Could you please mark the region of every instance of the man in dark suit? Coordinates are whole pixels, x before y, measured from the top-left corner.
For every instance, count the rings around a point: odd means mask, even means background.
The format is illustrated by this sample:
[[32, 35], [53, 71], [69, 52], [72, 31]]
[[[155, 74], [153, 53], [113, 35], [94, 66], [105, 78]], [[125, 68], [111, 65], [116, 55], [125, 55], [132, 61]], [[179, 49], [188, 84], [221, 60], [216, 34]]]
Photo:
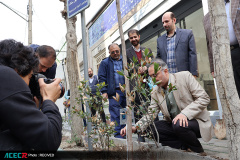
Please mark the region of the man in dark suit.
[[193, 34], [191, 30], [184, 29], [180, 29], [175, 26], [176, 20], [175, 15], [171, 12], [166, 12], [162, 17], [162, 21], [164, 28], [168, 32], [157, 39], [157, 58], [161, 58], [165, 63], [167, 63], [169, 69], [169, 73], [174, 73], [182, 71], [188, 71], [192, 73], [195, 77], [198, 76], [197, 63], [197, 58], [196, 51], [195, 42]]
[[[129, 63], [134, 62], [133, 59], [134, 56], [138, 61], [135, 65], [140, 65], [136, 67], [135, 68], [139, 74], [144, 75], [146, 72], [147, 74], [147, 66], [141, 66], [141, 59], [145, 59], [144, 57], [145, 47], [140, 46], [140, 36], [139, 31], [135, 29], [132, 29], [128, 31], [128, 34], [129, 40], [132, 45], [130, 48], [128, 48], [126, 52], [127, 56], [127, 62]], [[142, 114], [141, 113], [137, 115], [136, 112], [138, 112], [139, 108], [138, 106], [141, 105], [140, 99], [138, 93], [136, 93], [135, 103], [136, 107], [134, 109], [135, 122], [137, 122], [142, 116]], [[130, 83], [130, 91], [132, 91], [135, 85], [135, 81], [137, 80], [132, 80]], [[138, 135], [138, 140], [142, 142], [145, 142], [144, 138], [142, 136]], [[151, 49], [148, 48], [149, 52], [149, 54], [152, 53]], [[145, 80], [148, 79], [148, 76], [143, 78], [145, 78]], [[142, 97], [144, 98], [143, 95]]]
[[[240, 9], [239, 11], [240, 5], [240, 0], [225, 0], [225, 6], [227, 17], [227, 22], [229, 30], [230, 47], [231, 51], [231, 57], [232, 61], [233, 71], [235, 82], [239, 97], [240, 97], [240, 50], [239, 46], [240, 42]], [[212, 38], [211, 29], [210, 16], [209, 14], [210, 13], [206, 14], [203, 21], [204, 23], [204, 27], [206, 34], [208, 50], [210, 66], [211, 72], [214, 78], [214, 67], [213, 63], [212, 46]]]

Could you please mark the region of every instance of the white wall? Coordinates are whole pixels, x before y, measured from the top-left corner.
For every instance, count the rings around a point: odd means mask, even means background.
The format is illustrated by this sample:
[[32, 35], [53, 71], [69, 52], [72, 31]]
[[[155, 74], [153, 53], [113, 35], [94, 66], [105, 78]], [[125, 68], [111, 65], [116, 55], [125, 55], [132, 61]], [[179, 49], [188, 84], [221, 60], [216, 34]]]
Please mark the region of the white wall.
[[202, 0], [203, 9], [204, 15], [204, 16], [209, 12], [208, 5], [208, 0]]
[[[61, 63], [58, 63], [57, 66], [56, 74], [56, 78], [59, 78], [64, 79], [64, 77], [63, 68]], [[64, 115], [64, 104], [63, 106], [64, 97], [59, 99], [56, 101], [56, 104], [59, 108], [59, 110], [62, 116]]]

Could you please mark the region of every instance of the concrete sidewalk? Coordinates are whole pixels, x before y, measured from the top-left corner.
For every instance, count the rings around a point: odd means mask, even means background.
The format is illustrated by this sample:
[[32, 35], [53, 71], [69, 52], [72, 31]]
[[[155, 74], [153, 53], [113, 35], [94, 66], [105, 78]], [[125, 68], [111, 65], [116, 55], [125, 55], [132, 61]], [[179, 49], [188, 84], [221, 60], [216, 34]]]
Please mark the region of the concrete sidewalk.
[[207, 154], [208, 155], [212, 157], [218, 157], [223, 159], [224, 160], [230, 159], [228, 151], [228, 140], [224, 139], [226, 140], [221, 140], [214, 138], [212, 138], [212, 140], [208, 142], [204, 142], [201, 138], [200, 141], [204, 149]]
[[[215, 138], [212, 138], [212, 140], [208, 142], [205, 142], [201, 139], [199, 139], [204, 149], [204, 150], [207, 154], [208, 155], [204, 158], [202, 159], [209, 159], [209, 157], [214, 159], [221, 160], [226, 160], [230, 159], [229, 157], [228, 150], [228, 146], [227, 148], [228, 142], [227, 140], [219, 140]], [[116, 145], [126, 145], [126, 140], [113, 138]], [[197, 153], [189, 152], [185, 152], [181, 150], [175, 149], [173, 149], [169, 147], [164, 146], [165, 149], [166, 147], [166, 150], [174, 150], [177, 152], [179, 152], [185, 154], [187, 153], [192, 154], [196, 154], [197, 156]], [[153, 141], [146, 138], [145, 137], [146, 142], [141, 142], [139, 145], [139, 147], [144, 145], [146, 144], [150, 144], [153, 146], [154, 146], [154, 142]], [[134, 133], [132, 137], [133, 141], [133, 142], [138, 143], [137, 140], [137, 135], [135, 134]]]
[[[228, 141], [226, 140], [219, 140], [215, 138], [212, 138], [212, 140], [208, 142], [205, 142], [201, 139], [199, 139], [204, 149], [204, 150], [207, 154], [207, 156], [206, 158], [202, 158], [205, 159], [210, 159], [208, 157], [210, 157], [214, 159], [221, 160], [227, 160], [231, 158], [229, 158], [228, 149]], [[146, 142], [142, 143], [143, 142], [139, 143], [137, 141], [137, 134], [133, 134], [132, 137], [134, 144], [135, 144], [135, 148], [140, 148], [140, 147], [145, 145], [145, 146], [150, 144], [151, 146], [155, 146], [154, 142], [153, 141], [146, 138], [145, 137]], [[115, 145], [124, 146], [126, 145], [126, 141], [125, 139], [121, 139], [112, 137], [110, 138], [114, 140]], [[70, 128], [66, 123], [63, 128], [63, 134], [66, 136], [70, 136], [71, 134], [71, 130]], [[170, 150], [171, 151], [175, 151], [181, 154], [181, 153], [186, 155], [187, 154], [195, 154], [191, 152], [183, 152], [185, 151], [174, 149], [169, 148], [171, 147], [164, 147], [166, 151]], [[86, 140], [87, 140], [86, 136], [85, 139]], [[85, 142], [86, 144], [88, 143], [86, 142]]]

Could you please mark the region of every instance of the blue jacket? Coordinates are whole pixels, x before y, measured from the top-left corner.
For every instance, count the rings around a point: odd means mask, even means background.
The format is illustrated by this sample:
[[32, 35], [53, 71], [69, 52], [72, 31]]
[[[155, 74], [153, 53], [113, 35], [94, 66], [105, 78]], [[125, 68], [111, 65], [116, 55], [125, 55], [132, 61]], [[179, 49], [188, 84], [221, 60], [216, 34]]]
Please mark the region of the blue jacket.
[[114, 64], [112, 59], [110, 56], [106, 58], [102, 60], [102, 61], [99, 68], [98, 73], [99, 83], [105, 82], [105, 83], [107, 86], [101, 89], [102, 94], [103, 93], [107, 93], [108, 95], [108, 97], [115, 96], [116, 94], [114, 74]]

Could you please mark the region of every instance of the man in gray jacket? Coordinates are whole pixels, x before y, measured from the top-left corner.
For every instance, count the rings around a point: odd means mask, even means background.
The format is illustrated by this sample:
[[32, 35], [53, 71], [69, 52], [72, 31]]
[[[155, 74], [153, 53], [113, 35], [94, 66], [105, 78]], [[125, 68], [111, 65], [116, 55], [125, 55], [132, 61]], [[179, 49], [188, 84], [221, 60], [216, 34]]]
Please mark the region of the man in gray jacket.
[[180, 29], [175, 26], [176, 20], [175, 15], [171, 12], [166, 12], [162, 17], [162, 21], [164, 28], [168, 32], [157, 39], [157, 58], [161, 58], [168, 65], [169, 73], [174, 73], [182, 71], [188, 71], [192, 73], [195, 77], [198, 76], [197, 63], [197, 58], [196, 51], [195, 42], [193, 34], [191, 30], [184, 29]]

